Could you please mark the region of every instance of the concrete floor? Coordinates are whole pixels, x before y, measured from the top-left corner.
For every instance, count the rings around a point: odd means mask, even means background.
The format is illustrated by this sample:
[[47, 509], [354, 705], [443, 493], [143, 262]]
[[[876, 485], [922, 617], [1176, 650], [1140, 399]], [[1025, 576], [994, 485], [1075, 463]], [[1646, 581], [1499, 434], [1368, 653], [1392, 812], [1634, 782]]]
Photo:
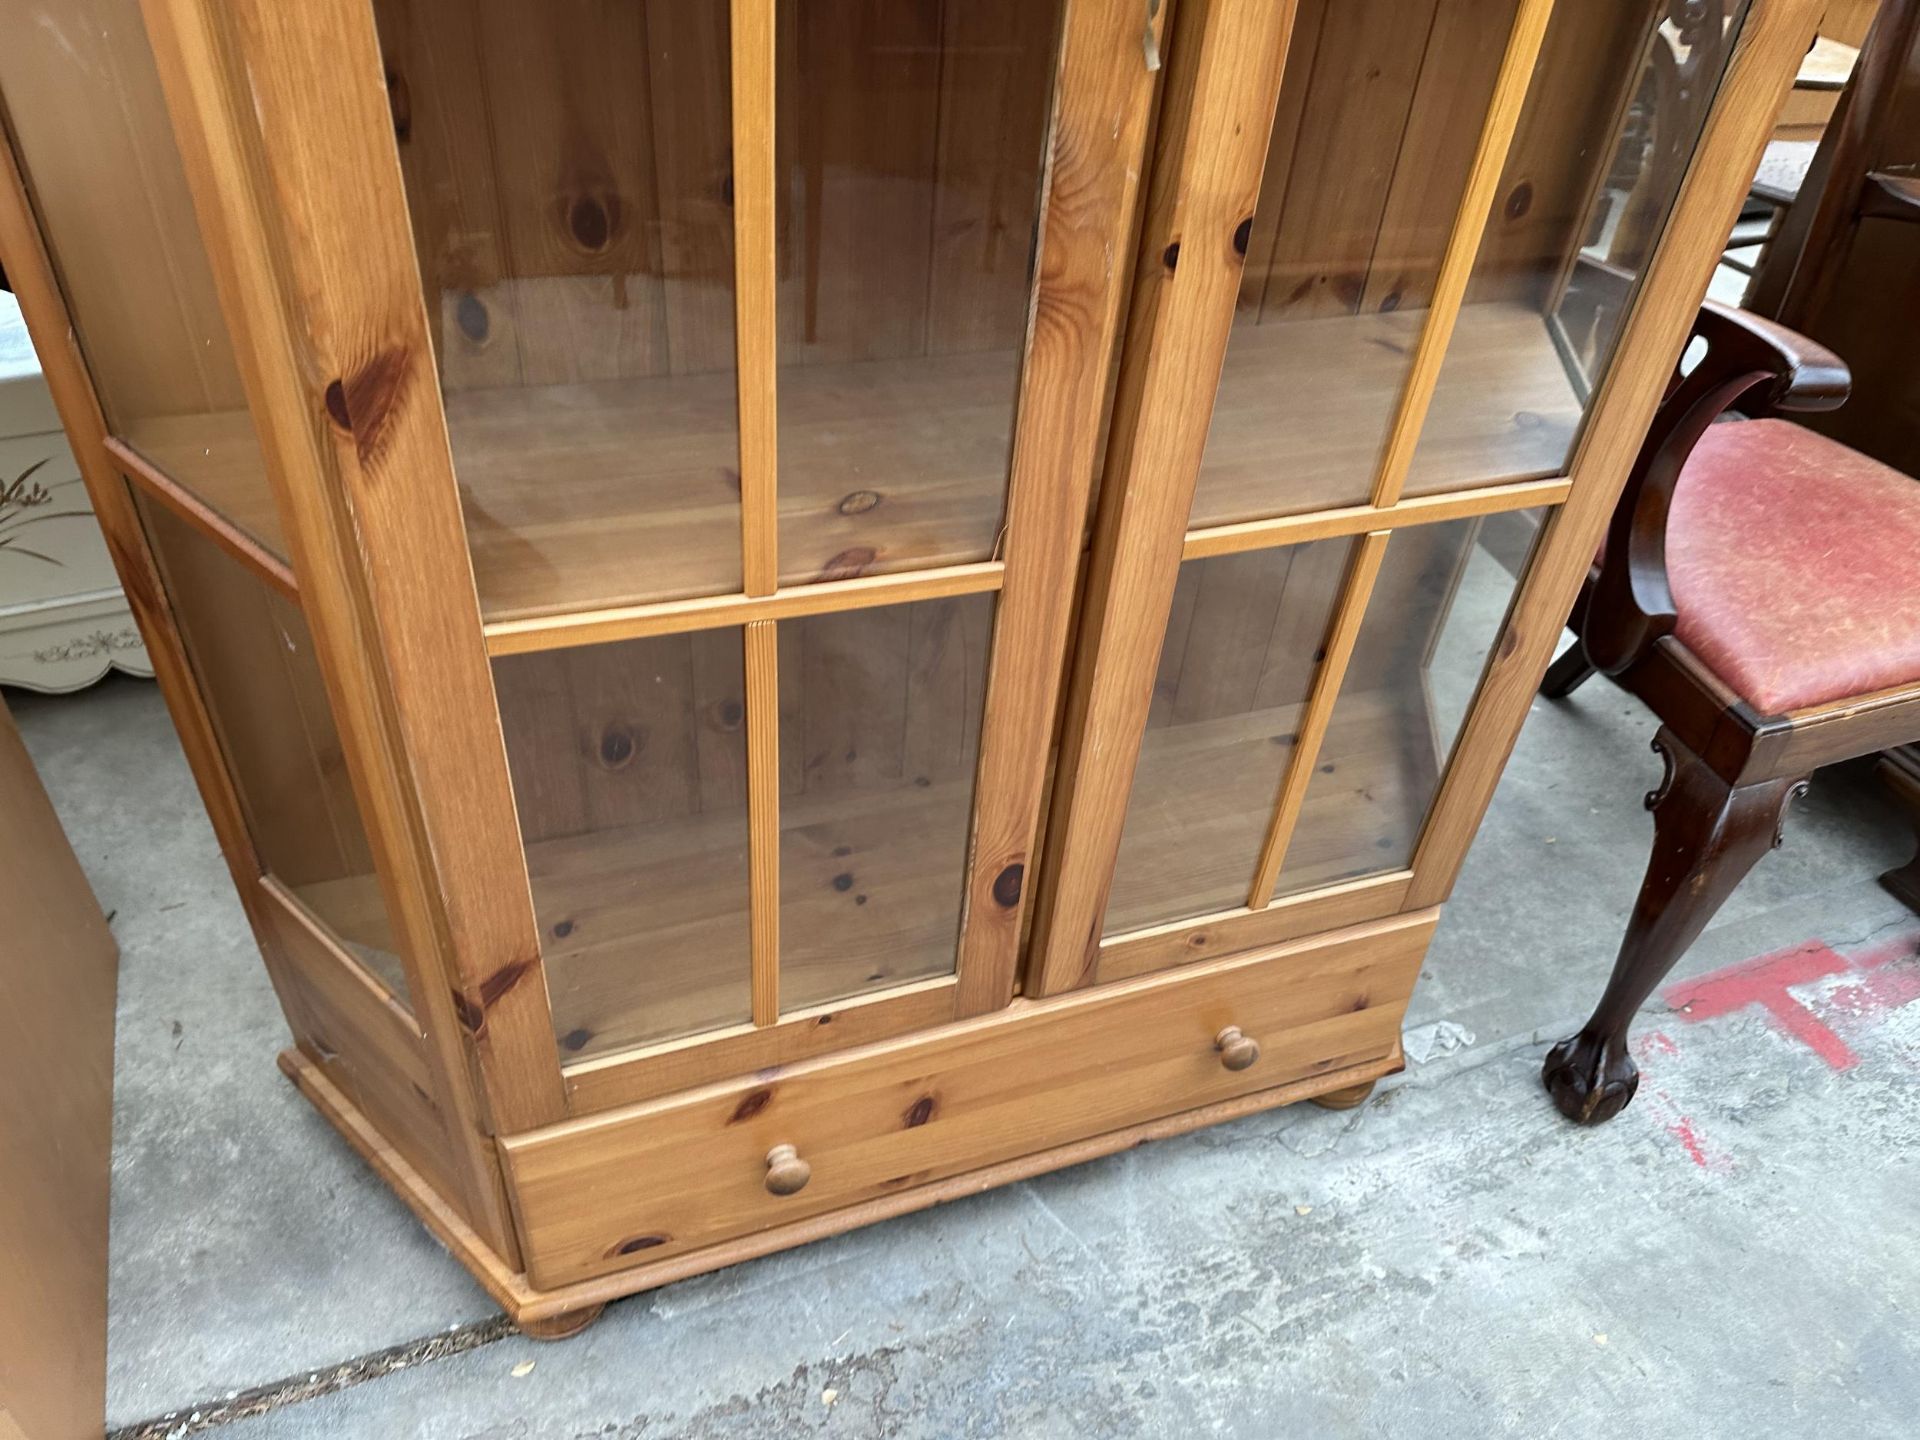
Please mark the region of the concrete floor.
[[[1299, 1106], [1131, 1152], [626, 1301], [576, 1341], [540, 1347], [507, 1334], [484, 1296], [281, 1080], [272, 1063], [286, 1036], [157, 695], [148, 684], [116, 679], [75, 698], [8, 697], [121, 942], [109, 1421], [138, 1435], [190, 1434], [240, 1395], [234, 1440], [341, 1435], [526, 1440], [568, 1436], [1324, 1436], [1911, 1435], [1920, 1400], [1920, 1003], [1920, 924], [1872, 881], [1906, 854], [1910, 836], [1860, 766], [1821, 774], [1775, 853], [1736, 894], [1678, 973], [1694, 976], [1812, 941], [1808, 969], [1836, 971], [1793, 991], [1806, 1013], [1797, 1034], [1764, 1009], [1652, 1004], [1639, 1029], [1645, 1076], [1637, 1103], [1610, 1127], [1584, 1133], [1558, 1120], [1535, 1081], [1544, 1042], [1576, 1026], [1604, 978], [1651, 836], [1639, 797], [1659, 776], [1645, 712], [1602, 682], [1563, 706], [1537, 704], [1434, 946], [1410, 1022], [1410, 1050], [1442, 1037], [1436, 1052], [1348, 1115]], [[1757, 983], [1750, 965], [1718, 992]]]

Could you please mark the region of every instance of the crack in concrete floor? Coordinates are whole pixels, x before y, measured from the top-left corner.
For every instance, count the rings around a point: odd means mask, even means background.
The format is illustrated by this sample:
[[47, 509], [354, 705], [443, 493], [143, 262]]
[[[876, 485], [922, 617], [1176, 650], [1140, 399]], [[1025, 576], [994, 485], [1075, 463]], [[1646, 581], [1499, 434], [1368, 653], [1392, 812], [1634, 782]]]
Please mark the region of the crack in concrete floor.
[[455, 1326], [446, 1332], [395, 1345], [302, 1375], [292, 1376], [110, 1430], [105, 1440], [178, 1440], [238, 1421], [258, 1417], [283, 1408], [327, 1396], [410, 1369], [478, 1349], [516, 1333], [512, 1322], [503, 1314], [486, 1321]]

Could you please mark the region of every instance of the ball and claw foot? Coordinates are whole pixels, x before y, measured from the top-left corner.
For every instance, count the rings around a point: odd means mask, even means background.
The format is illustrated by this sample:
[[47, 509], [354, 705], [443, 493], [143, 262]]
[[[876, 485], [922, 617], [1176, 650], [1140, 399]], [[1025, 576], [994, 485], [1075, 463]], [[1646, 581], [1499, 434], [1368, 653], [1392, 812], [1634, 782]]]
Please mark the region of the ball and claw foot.
[[516, 1326], [523, 1335], [530, 1339], [541, 1341], [558, 1341], [570, 1338], [580, 1333], [598, 1319], [605, 1307], [603, 1303], [566, 1311], [540, 1319], [516, 1321]]
[[1552, 1047], [1543, 1065], [1542, 1080], [1557, 1109], [1569, 1119], [1584, 1125], [1596, 1125], [1612, 1119], [1631, 1102], [1638, 1087], [1638, 1069], [1626, 1052], [1624, 1042], [1610, 1043], [1587, 1030]]
[[1327, 1092], [1311, 1097], [1312, 1103], [1322, 1108], [1337, 1111], [1353, 1109], [1365, 1103], [1374, 1091], [1377, 1082], [1371, 1081], [1361, 1084]]

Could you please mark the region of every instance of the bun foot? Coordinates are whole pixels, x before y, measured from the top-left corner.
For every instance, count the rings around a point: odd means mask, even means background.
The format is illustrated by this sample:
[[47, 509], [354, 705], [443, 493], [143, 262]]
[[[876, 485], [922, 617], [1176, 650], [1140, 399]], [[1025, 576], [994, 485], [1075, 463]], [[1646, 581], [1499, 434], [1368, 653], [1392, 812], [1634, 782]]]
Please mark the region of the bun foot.
[[603, 1303], [562, 1312], [541, 1319], [516, 1321], [516, 1326], [523, 1335], [530, 1339], [546, 1342], [565, 1340], [579, 1334], [599, 1318], [605, 1307]]
[[1543, 1065], [1542, 1080], [1557, 1109], [1566, 1117], [1585, 1126], [1609, 1121], [1629, 1104], [1637, 1091], [1638, 1070], [1626, 1052], [1624, 1039], [1611, 1043], [1587, 1030], [1552, 1047]]
[[1377, 1081], [1371, 1081], [1361, 1084], [1327, 1092], [1310, 1097], [1312, 1103], [1327, 1110], [1341, 1111], [1356, 1108], [1364, 1103], [1373, 1094]]

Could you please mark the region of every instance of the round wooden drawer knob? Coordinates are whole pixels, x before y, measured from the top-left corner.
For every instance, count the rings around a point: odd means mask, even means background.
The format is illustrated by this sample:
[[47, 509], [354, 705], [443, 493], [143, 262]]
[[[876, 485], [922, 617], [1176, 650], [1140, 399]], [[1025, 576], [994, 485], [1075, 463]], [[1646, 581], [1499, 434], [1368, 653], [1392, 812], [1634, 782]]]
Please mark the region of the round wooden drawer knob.
[[797, 1193], [807, 1185], [811, 1176], [811, 1166], [798, 1156], [795, 1146], [781, 1143], [769, 1151], [766, 1158], [765, 1186], [768, 1192], [776, 1196], [787, 1196]]
[[1220, 1031], [1215, 1041], [1215, 1048], [1219, 1052], [1222, 1064], [1227, 1070], [1235, 1072], [1244, 1071], [1256, 1063], [1261, 1053], [1258, 1042], [1244, 1034], [1238, 1026], [1229, 1026]]

